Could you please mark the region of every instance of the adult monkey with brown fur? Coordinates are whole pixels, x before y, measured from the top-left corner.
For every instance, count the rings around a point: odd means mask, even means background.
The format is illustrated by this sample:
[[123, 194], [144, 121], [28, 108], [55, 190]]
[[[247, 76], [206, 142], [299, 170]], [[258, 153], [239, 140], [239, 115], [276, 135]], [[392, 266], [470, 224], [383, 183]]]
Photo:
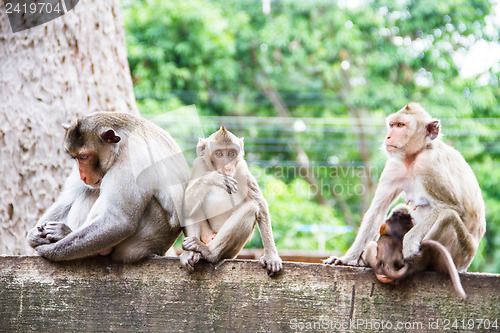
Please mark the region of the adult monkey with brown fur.
[[184, 203], [185, 225], [184, 229], [186, 236], [183, 242], [184, 252], [180, 255], [181, 262], [187, 269], [193, 270], [196, 263], [201, 259], [214, 263], [218, 262], [223, 259], [231, 259], [237, 255], [251, 236], [257, 222], [264, 246], [264, 255], [260, 261], [261, 265], [266, 268], [270, 277], [281, 272], [282, 262], [278, 254], [274, 242], [268, 205], [261, 193], [256, 180], [251, 174], [244, 159], [244, 149], [243, 138], [238, 138], [222, 126], [219, 130], [206, 139], [200, 139], [197, 148], [197, 157], [194, 162], [192, 175], [186, 189]]
[[124, 262], [134, 262], [152, 255], [163, 255], [177, 238], [181, 230], [179, 217], [182, 207], [183, 192], [189, 176], [189, 169], [180, 149], [171, 136], [153, 123], [129, 114], [110, 112], [98, 112], [79, 119], [70, 126], [66, 126], [66, 133], [64, 143], [66, 152], [78, 162], [66, 182], [62, 193], [28, 234], [28, 242], [42, 256], [55, 261], [75, 259], [95, 255], [111, 255], [112, 259]]
[[[381, 175], [375, 195], [370, 207], [364, 217], [355, 241], [345, 255], [340, 258], [331, 257], [324, 262], [330, 264], [358, 265], [361, 254], [367, 245], [376, 236], [390, 206], [404, 190], [407, 202], [413, 208], [412, 215], [415, 226], [405, 236], [403, 242], [403, 254], [405, 259], [417, 254], [422, 240], [433, 240], [444, 246], [451, 255], [458, 271], [465, 271], [472, 261], [485, 230], [485, 219], [484, 202], [475, 175], [460, 153], [439, 139], [440, 122], [434, 119], [417, 103], [411, 103], [387, 118], [388, 132], [384, 145], [389, 158]], [[444, 264], [438, 269], [446, 272]]]
[[405, 235], [413, 226], [412, 218], [407, 206], [401, 204], [394, 208], [390, 215], [380, 229], [380, 237], [377, 242], [372, 241], [366, 246], [365, 250], [362, 254], [363, 261], [371, 267], [377, 279], [383, 283], [387, 283], [404, 278], [417, 271], [442, 269], [444, 264], [451, 279], [455, 290], [462, 298], [466, 297], [457, 271], [449, 252], [440, 244], [432, 240], [425, 240], [421, 242], [421, 249], [417, 255], [411, 257], [404, 261], [402, 249], [402, 240]]

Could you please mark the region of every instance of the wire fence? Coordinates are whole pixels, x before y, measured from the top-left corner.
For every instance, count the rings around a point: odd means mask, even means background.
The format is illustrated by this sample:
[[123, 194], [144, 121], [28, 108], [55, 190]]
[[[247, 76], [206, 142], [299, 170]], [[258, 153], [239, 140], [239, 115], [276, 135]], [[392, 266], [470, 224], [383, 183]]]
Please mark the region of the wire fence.
[[[385, 121], [383, 117], [364, 118], [355, 121], [350, 118], [315, 118], [236, 116], [198, 116], [197, 125], [202, 128], [193, 135], [193, 131], [186, 131], [179, 123], [186, 124], [186, 119], [168, 119], [168, 121], [157, 118], [151, 119], [172, 134], [182, 147], [189, 147], [188, 158], [194, 158], [194, 150], [199, 137], [209, 135], [223, 125], [237, 136], [245, 138], [246, 158], [250, 165], [298, 167], [303, 165], [297, 158], [297, 149], [303, 150], [308, 158], [309, 166], [334, 166], [339, 165], [356, 166], [364, 164], [359, 152], [360, 145], [365, 144], [373, 162], [378, 165], [385, 162], [385, 158], [381, 148], [385, 133]], [[443, 140], [453, 146], [463, 154], [466, 159], [485, 152], [500, 152], [500, 118], [446, 118], [441, 120]], [[365, 142], [360, 142], [361, 132], [365, 138]]]

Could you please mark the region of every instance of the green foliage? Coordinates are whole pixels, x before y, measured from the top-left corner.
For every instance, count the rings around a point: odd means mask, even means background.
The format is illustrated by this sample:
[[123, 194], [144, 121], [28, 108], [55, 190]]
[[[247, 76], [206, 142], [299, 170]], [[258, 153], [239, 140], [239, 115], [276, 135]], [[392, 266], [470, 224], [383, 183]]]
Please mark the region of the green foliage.
[[[370, 176], [375, 184], [386, 160], [378, 149], [382, 139], [379, 121], [412, 100], [420, 102], [434, 116], [443, 120], [445, 140], [461, 151], [476, 173], [486, 202], [488, 230], [471, 269], [500, 273], [499, 181], [500, 147], [498, 143], [500, 123], [496, 118], [500, 116], [500, 66], [494, 66], [479, 77], [463, 78], [453, 57], [469, 49], [479, 39], [498, 41], [498, 28], [484, 29], [492, 6], [488, 0], [409, 0], [403, 1], [367, 0], [365, 4], [350, 9], [341, 7], [334, 1], [313, 0], [307, 1], [284, 0], [271, 2], [271, 14], [263, 14], [261, 0], [141, 0], [123, 2], [129, 60], [138, 105], [142, 113], [153, 115], [194, 103], [201, 115], [275, 117], [284, 115], [303, 118], [308, 130], [294, 133], [289, 123], [277, 124], [247, 123], [238, 125], [238, 135], [246, 137], [247, 161], [271, 166], [257, 176], [270, 206], [278, 248], [317, 249], [316, 235], [297, 232], [298, 224], [344, 224], [350, 213], [355, 224], [359, 222], [372, 195], [362, 170], [373, 170]], [[295, 141], [306, 151], [309, 160], [325, 166], [313, 171], [327, 205], [318, 204], [318, 196], [308, 190], [308, 185], [298, 174], [298, 153]], [[353, 235], [329, 238], [325, 247], [343, 252], [352, 240]], [[269, 97], [274, 91], [285, 109], [278, 112], [277, 102]], [[313, 124], [304, 117], [323, 120], [327, 125]], [[341, 127], [350, 119], [350, 124], [361, 122], [363, 126]], [[248, 246], [259, 246], [260, 239], [254, 237]], [[361, 194], [351, 190], [362, 185], [365, 190]], [[329, 157], [335, 157], [339, 163], [329, 164]], [[334, 194], [335, 186], [342, 186], [343, 191]], [[368, 152], [363, 156], [360, 152], [362, 147]], [[343, 209], [342, 200], [351, 212]]]
[[[324, 206], [318, 206], [314, 201], [310, 186], [302, 179], [296, 178], [288, 184], [270, 175], [263, 173], [264, 170], [257, 168], [253, 168], [252, 173], [258, 177], [260, 186], [269, 205], [272, 218], [274, 236], [279, 242], [279, 247], [285, 249], [310, 250], [318, 250], [318, 236], [310, 232], [300, 232], [298, 230], [301, 225], [308, 225], [312, 224], [324, 226], [333, 225], [344, 225], [335, 215], [335, 211], [332, 207]], [[353, 240], [353, 234], [352, 232], [341, 237], [337, 235], [328, 235], [325, 245], [326, 250], [335, 250], [341, 252], [346, 251]], [[260, 236], [256, 232], [246, 247], [263, 247]]]

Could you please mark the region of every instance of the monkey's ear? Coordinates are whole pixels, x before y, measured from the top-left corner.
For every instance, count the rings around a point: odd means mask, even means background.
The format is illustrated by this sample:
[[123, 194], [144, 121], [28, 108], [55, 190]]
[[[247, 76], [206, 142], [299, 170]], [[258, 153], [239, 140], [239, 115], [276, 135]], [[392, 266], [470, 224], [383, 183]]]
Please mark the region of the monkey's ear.
[[113, 129], [106, 129], [101, 132], [100, 136], [103, 141], [109, 143], [118, 143], [121, 139], [115, 132]]
[[69, 124], [61, 124], [65, 131], [68, 131], [71, 125]]
[[436, 120], [426, 124], [427, 137], [428, 136], [431, 140], [434, 140], [438, 136], [440, 128], [440, 124], [438, 120]]
[[244, 137], [240, 137], [242, 138], [239, 138], [239, 142], [241, 149], [240, 153], [241, 153], [243, 157], [244, 155]]
[[384, 223], [380, 228], [379, 235], [381, 235], [388, 234], [387, 225], [387, 223]]
[[207, 142], [207, 140], [203, 138], [199, 138], [199, 139], [196, 151], [198, 157], [199, 156], [203, 156], [205, 153]]

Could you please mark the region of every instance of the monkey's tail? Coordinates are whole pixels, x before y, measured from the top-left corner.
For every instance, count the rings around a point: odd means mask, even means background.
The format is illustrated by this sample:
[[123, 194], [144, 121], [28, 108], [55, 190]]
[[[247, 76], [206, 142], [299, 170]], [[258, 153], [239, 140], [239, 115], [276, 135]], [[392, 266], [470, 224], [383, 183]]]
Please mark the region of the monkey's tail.
[[431, 240], [425, 240], [421, 242], [421, 247], [429, 247], [438, 251], [442, 257], [447, 269], [453, 284], [455, 290], [461, 298], [465, 299], [466, 295], [461, 283], [456, 267], [450, 254], [448, 250], [442, 245], [438, 242]]
[[399, 270], [389, 269], [386, 268], [386, 272], [387, 276], [394, 280], [400, 279], [401, 278], [405, 276], [407, 272], [409, 267], [408, 263], [404, 263], [404, 266], [400, 269]]

